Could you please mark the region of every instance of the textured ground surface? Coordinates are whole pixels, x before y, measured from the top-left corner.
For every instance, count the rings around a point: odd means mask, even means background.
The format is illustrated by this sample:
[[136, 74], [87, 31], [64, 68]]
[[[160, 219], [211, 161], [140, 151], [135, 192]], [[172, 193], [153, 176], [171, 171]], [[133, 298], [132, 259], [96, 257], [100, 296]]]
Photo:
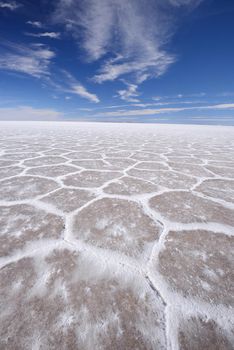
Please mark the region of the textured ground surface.
[[160, 349], [225, 350], [234, 348], [234, 161], [234, 128], [199, 126], [55, 123], [1, 123], [0, 128], [0, 350], [76, 349], [80, 350], [107, 349]]

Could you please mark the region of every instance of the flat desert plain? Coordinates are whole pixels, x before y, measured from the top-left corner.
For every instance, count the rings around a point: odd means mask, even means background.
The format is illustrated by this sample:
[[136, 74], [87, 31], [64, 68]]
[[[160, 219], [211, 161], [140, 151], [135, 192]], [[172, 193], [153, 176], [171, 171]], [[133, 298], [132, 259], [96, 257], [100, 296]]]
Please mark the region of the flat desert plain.
[[83, 350], [109, 349], [114, 350], [141, 349], [224, 350], [234, 349], [234, 127], [210, 126], [39, 122], [0, 122], [0, 350], [74, 349]]

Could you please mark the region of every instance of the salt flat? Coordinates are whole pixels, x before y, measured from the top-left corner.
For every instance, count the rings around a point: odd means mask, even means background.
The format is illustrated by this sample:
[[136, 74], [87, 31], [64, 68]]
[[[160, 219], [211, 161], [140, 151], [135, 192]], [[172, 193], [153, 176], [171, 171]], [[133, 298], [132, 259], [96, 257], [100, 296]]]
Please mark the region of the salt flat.
[[214, 126], [158, 125], [132, 124], [19, 122], [15, 123], [0, 122], [0, 292], [0, 349], [177, 349], [233, 349], [234, 339], [234, 169], [234, 128]]

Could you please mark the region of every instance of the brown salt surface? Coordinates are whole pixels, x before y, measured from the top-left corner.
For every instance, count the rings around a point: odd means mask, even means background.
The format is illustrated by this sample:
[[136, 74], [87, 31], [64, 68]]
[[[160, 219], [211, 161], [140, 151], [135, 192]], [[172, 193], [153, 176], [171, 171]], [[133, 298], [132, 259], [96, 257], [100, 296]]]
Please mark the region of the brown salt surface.
[[141, 161], [139, 160], [146, 161], [159, 161], [161, 159], [160, 154], [151, 153], [147, 152], [143, 152], [144, 151], [140, 152], [137, 152], [132, 155], [131, 158], [135, 159]]
[[196, 191], [200, 192], [208, 196], [218, 199], [225, 200], [225, 201], [234, 203], [234, 180], [230, 180], [224, 179], [226, 180], [220, 179], [215, 179], [213, 180], [206, 180], [201, 183], [197, 188], [196, 186]]
[[212, 166], [206, 166], [207, 169], [211, 171], [215, 174], [220, 176], [232, 178], [233, 180], [234, 176], [234, 168], [230, 167], [226, 167], [222, 166], [218, 167]]
[[72, 164], [76, 165], [76, 166], [85, 168], [86, 169], [104, 170], [105, 170], [106, 166], [107, 166], [105, 162], [104, 161], [99, 159], [95, 160], [91, 160], [93, 159], [89, 160], [78, 160], [72, 161]]
[[39, 156], [40, 155], [36, 153], [32, 153], [27, 152], [23, 153], [13, 153], [5, 154], [1, 157], [8, 160], [13, 160], [17, 161], [22, 160], [29, 158], [35, 158]]
[[140, 178], [144, 180], [150, 181], [158, 185], [171, 189], [177, 189], [175, 188], [184, 189], [188, 189], [193, 185], [195, 185], [196, 181], [195, 179], [186, 175], [171, 171], [159, 171], [153, 170], [155, 171], [142, 170], [134, 168], [135, 169], [132, 169], [127, 172], [130, 176], [134, 176], [138, 178]]
[[79, 208], [94, 198], [94, 195], [93, 195], [89, 192], [85, 190], [78, 189], [62, 188], [42, 198], [41, 200], [47, 203], [49, 203], [55, 206], [59, 209], [65, 212], [69, 212]]
[[194, 317], [189, 318], [182, 321], [179, 328], [179, 334], [178, 338], [179, 342], [179, 349], [182, 350], [232, 350], [233, 347], [229, 340], [228, 340], [224, 330], [214, 321], [209, 319], [208, 320]]
[[0, 348], [4, 350], [11, 349], [31, 349], [35, 347], [54, 350], [61, 349], [102, 349], [106, 350], [113, 349], [166, 349], [166, 344], [164, 310], [165, 306], [161, 300], [149, 287], [142, 277], [128, 275], [124, 279], [118, 273], [113, 274], [97, 262], [94, 264], [79, 253], [64, 249], [50, 252], [46, 257], [24, 258], [5, 266], [0, 273], [1, 286], [0, 299], [5, 305], [1, 307], [0, 320]]
[[226, 224], [231, 226], [234, 225], [234, 211], [208, 199], [201, 198], [194, 194], [190, 192], [174, 191], [170, 191], [156, 196], [151, 199], [149, 203], [151, 208], [160, 213], [163, 217], [172, 221], [184, 223], [191, 223], [214, 222], [222, 224]]
[[0, 255], [1, 257], [12, 253], [13, 251], [21, 249], [29, 243], [43, 240], [44, 239], [58, 239], [62, 233], [64, 224], [61, 218], [53, 214], [48, 213], [45, 211], [37, 209], [29, 205], [19, 204], [21, 205], [7, 206], [0, 207], [1, 214], [0, 219]]
[[75, 239], [79, 239], [101, 248], [109, 249], [120, 252], [133, 257], [139, 257], [150, 252], [155, 241], [159, 238], [160, 228], [150, 217], [144, 214], [140, 206], [133, 202], [126, 200], [104, 198], [91, 204], [80, 212], [75, 218], [73, 230], [73, 235]]
[[203, 166], [195, 164], [184, 163], [180, 164], [171, 162], [168, 162], [169, 166], [174, 170], [185, 174], [187, 175], [199, 177], [212, 177], [213, 175], [213, 174], [206, 170]]
[[6, 160], [0, 159], [0, 168], [5, 167], [11, 166], [16, 164], [18, 162], [13, 160], [12, 161], [10, 160]]
[[121, 151], [111, 152], [106, 152], [105, 155], [106, 157], [113, 158], [121, 158], [119, 159], [125, 158], [131, 156], [131, 152], [127, 151], [123, 151], [125, 150]]
[[128, 177], [124, 177], [114, 182], [113, 182], [106, 187], [104, 188], [104, 192], [111, 194], [128, 195], [134, 195], [148, 193], [155, 192], [158, 190], [157, 186], [150, 183], [149, 182], [134, 178]]
[[223, 304], [233, 306], [234, 302], [234, 237], [221, 233], [215, 233], [210, 231], [198, 230], [192, 230], [188, 231], [172, 231], [167, 235], [164, 248], [159, 255], [159, 271], [163, 276], [167, 282], [170, 288], [182, 294], [186, 297], [195, 297], [206, 301], [213, 304]]
[[99, 171], [95, 171], [89, 170], [91, 171], [83, 171], [80, 173], [72, 175], [68, 175], [65, 179], [63, 179], [64, 184], [68, 186], [87, 187], [99, 187], [111, 180], [120, 177], [122, 174], [119, 172]]
[[168, 166], [162, 163], [158, 162], [141, 162], [137, 164], [136, 167], [137, 168], [149, 170], [159, 170], [157, 171], [163, 170], [167, 170], [169, 169]]
[[66, 158], [67, 157], [71, 159], [96, 159], [101, 158], [101, 155], [99, 154], [94, 153], [96, 152], [91, 153], [93, 152], [74, 152], [66, 154]]
[[14, 176], [20, 174], [23, 170], [23, 168], [15, 166], [16, 167], [12, 167], [0, 168], [0, 179], [4, 179], [5, 178]]
[[36, 167], [32, 168], [27, 171], [27, 174], [38, 175], [42, 176], [55, 177], [66, 175], [70, 173], [73, 173], [79, 171], [76, 167], [71, 166], [67, 165], [57, 165], [53, 166], [48, 166]]
[[0, 185], [0, 196], [1, 200], [11, 201], [22, 200], [44, 194], [58, 188], [58, 186], [56, 182], [52, 180], [48, 179], [34, 177], [26, 176], [21, 176], [1, 181]]
[[53, 156], [42, 156], [44, 157], [40, 157], [33, 159], [24, 161], [24, 165], [30, 167], [34, 167], [46, 165], [49, 165], [63, 163], [66, 161], [65, 158], [57, 156], [51, 157]]
[[201, 164], [204, 162], [200, 159], [195, 157], [191, 157], [187, 156], [179, 157], [169, 156], [167, 155], [168, 160], [174, 163], [181, 164]]

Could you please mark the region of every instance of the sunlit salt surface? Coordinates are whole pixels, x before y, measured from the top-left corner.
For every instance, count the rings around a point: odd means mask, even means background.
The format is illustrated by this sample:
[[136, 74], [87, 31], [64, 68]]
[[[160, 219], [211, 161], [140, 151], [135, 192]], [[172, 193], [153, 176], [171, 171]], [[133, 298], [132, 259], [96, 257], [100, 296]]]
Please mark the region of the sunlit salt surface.
[[0, 349], [157, 349], [233, 349], [234, 339], [234, 236], [234, 127], [201, 126], [83, 123], [14, 123], [0, 122], [0, 129], [0, 304]]

